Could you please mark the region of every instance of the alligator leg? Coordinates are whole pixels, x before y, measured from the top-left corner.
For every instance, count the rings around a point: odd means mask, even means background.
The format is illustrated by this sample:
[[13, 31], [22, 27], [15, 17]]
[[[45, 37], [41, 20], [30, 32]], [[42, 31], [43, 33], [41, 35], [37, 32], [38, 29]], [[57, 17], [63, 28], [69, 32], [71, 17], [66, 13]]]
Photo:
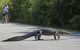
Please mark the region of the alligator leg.
[[39, 40], [38, 39], [38, 36], [35, 36], [35, 41]]
[[56, 38], [56, 34], [54, 34], [54, 39], [57, 40]]
[[37, 40], [41, 40], [40, 37], [41, 39], [41, 34], [37, 34], [36, 36], [35, 34], [35, 38], [36, 42]]
[[60, 39], [60, 35], [58, 33], [57, 35], [58, 39]]
[[54, 37], [55, 40], [59, 40], [60, 39], [60, 35], [59, 34], [55, 34]]

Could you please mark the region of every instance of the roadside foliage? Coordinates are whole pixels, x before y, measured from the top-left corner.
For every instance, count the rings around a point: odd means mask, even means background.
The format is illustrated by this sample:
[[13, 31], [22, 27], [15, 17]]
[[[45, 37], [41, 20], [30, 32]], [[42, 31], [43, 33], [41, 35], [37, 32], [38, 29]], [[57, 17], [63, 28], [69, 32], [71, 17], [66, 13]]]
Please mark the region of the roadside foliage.
[[[80, 0], [1, 0], [0, 3], [1, 1], [0, 6], [0, 15], [1, 13], [1, 7], [5, 1], [8, 2], [8, 3], [10, 7], [11, 21], [16, 22], [24, 23], [29, 24], [39, 25], [53, 27], [62, 28], [76, 30], [80, 30], [80, 2], [79, 4]], [[1, 14], [0, 17], [1, 19]]]

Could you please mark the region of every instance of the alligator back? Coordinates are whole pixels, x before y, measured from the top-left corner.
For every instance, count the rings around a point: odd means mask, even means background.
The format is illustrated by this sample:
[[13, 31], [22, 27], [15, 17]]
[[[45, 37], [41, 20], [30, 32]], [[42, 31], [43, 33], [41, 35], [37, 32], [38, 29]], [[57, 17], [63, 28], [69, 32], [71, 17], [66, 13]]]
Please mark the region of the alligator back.
[[54, 31], [48, 30], [42, 30], [42, 35], [51, 36], [51, 35], [55, 35], [56, 31], [52, 32]]

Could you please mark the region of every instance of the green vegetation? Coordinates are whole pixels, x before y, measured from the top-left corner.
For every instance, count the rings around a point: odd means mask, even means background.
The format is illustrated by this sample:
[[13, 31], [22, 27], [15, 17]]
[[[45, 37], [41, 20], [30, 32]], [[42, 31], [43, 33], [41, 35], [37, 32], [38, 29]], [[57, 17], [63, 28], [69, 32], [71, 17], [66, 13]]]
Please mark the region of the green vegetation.
[[80, 30], [80, 22], [79, 24], [80, 20], [80, 2], [79, 4], [80, 0], [1, 0], [0, 6], [2, 6], [4, 2], [2, 1], [8, 2], [9, 3], [11, 16], [12, 16], [11, 21], [16, 22], [24, 23], [31, 24], [40, 25], [44, 26], [55, 27], [69, 29], [76, 30]]

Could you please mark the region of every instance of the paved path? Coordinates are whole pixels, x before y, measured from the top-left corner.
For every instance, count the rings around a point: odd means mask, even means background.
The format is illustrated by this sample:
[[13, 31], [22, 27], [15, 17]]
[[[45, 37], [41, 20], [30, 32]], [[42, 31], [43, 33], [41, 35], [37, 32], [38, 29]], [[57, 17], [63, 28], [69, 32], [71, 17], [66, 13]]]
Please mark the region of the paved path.
[[61, 39], [59, 40], [52, 40], [53, 36], [42, 36], [41, 38], [45, 39], [44, 40], [36, 41], [34, 41], [34, 37], [29, 38], [21, 41], [5, 42], [3, 42], [1, 41], [15, 36], [20, 36], [24, 35], [28, 32], [34, 31], [34, 30], [38, 28], [38, 27], [31, 26], [27, 25], [23, 25], [11, 23], [7, 23], [9, 24], [0, 24], [0, 50], [80, 50], [80, 37], [78, 36], [79, 37], [75, 36], [61, 36]]

